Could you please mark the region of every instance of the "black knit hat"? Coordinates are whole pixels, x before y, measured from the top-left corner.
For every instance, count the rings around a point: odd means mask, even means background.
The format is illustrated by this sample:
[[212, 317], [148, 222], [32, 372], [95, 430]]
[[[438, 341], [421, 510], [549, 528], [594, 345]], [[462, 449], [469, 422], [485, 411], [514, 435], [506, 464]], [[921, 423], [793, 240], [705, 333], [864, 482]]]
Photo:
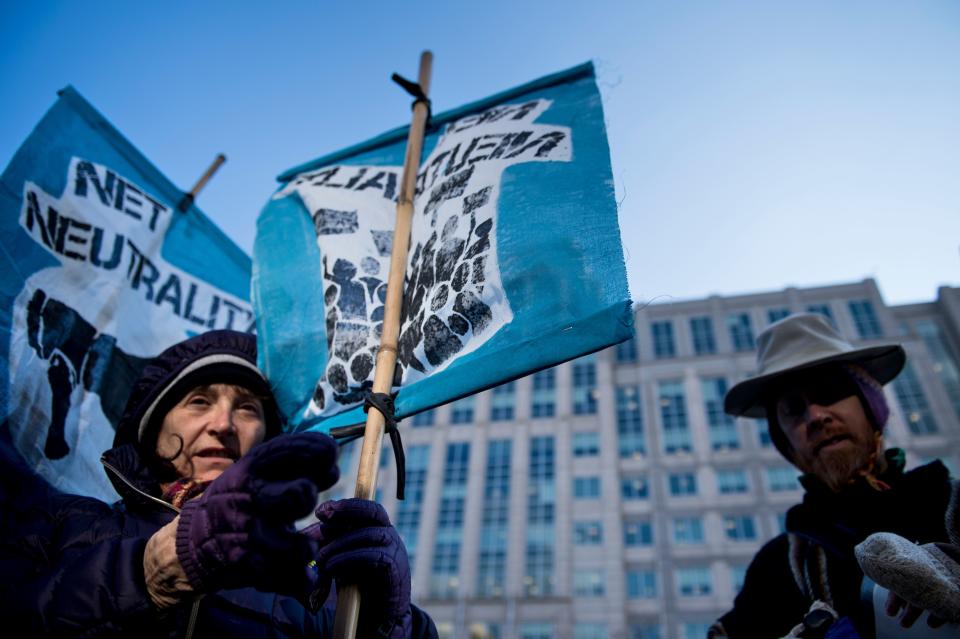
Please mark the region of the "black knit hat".
[[132, 391], [116, 431], [114, 446], [132, 443], [151, 453], [164, 417], [175, 404], [190, 390], [199, 386], [213, 384], [234, 384], [245, 388], [262, 397], [266, 424], [266, 439], [281, 432], [281, 417], [268, 382], [256, 366], [256, 337], [250, 334], [229, 330], [217, 330], [198, 335], [169, 347], [147, 364]]

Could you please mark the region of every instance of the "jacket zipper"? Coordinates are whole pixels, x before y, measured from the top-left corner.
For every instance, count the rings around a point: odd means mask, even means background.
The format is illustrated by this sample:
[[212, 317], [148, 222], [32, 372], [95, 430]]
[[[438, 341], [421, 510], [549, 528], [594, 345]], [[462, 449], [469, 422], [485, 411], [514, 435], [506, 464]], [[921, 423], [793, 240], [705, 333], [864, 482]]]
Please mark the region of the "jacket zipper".
[[[105, 458], [101, 458], [101, 464], [111, 473], [119, 479], [128, 487], [139, 495], [179, 514], [180, 509], [164, 501], [146, 493], [135, 486], [115, 467], [105, 460]], [[203, 596], [201, 593], [193, 602], [191, 611], [185, 635], [185, 639], [192, 639], [193, 634], [201, 600]]]
[[101, 458], [101, 464], [109, 471], [119, 479], [132, 490], [141, 496], [146, 498], [178, 514], [180, 513], [180, 509], [164, 501], [144, 492], [135, 486], [116, 468], [103, 458]]

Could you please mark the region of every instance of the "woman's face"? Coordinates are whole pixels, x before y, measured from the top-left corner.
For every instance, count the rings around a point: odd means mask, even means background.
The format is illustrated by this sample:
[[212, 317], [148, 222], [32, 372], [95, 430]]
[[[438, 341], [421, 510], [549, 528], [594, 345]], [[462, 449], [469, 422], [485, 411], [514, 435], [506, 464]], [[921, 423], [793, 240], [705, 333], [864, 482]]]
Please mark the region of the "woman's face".
[[168, 412], [163, 421], [157, 442], [157, 454], [163, 458], [171, 460], [180, 478], [208, 481], [215, 479], [235, 461], [264, 439], [266, 428], [263, 405], [260, 399], [246, 388], [228, 384], [214, 384], [193, 388]]

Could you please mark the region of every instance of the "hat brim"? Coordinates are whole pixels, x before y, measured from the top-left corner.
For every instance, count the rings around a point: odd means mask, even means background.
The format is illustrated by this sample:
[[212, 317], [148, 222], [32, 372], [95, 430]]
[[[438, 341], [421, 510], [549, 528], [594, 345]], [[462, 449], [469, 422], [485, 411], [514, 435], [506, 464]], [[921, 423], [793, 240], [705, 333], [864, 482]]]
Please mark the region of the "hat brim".
[[765, 404], [770, 391], [782, 379], [800, 372], [828, 364], [855, 364], [863, 368], [880, 384], [886, 384], [897, 376], [905, 366], [906, 356], [904, 350], [900, 345], [886, 345], [855, 350], [811, 361], [801, 365], [744, 380], [730, 389], [724, 400], [724, 409], [726, 413], [737, 416], [756, 418], [766, 418]]

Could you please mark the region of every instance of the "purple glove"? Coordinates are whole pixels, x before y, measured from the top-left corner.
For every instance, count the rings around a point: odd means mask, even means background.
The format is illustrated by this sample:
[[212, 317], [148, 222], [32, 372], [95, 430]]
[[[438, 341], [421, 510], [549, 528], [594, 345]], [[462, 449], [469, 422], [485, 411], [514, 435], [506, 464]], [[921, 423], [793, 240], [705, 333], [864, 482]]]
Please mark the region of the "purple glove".
[[317, 546], [312, 540], [295, 532], [293, 522], [307, 515], [316, 502], [318, 491], [332, 486], [340, 476], [336, 463], [337, 445], [329, 436], [317, 433], [301, 433], [277, 437], [255, 447], [210, 484], [201, 496], [187, 502], [182, 509], [176, 533], [176, 552], [192, 587], [199, 592], [209, 592], [224, 588], [252, 586], [262, 590], [288, 594], [300, 593], [309, 583], [304, 567], [313, 557]]
[[317, 583], [309, 599], [310, 606], [316, 611], [328, 595], [332, 578], [343, 584], [356, 584], [361, 592], [361, 610], [357, 636], [370, 637], [407, 638], [413, 633], [410, 605], [411, 579], [408, 557], [405, 546], [382, 506], [376, 502], [362, 499], [345, 499], [322, 503], [315, 512], [319, 521], [301, 532], [317, 542], [319, 550], [315, 558], [319, 574]]

